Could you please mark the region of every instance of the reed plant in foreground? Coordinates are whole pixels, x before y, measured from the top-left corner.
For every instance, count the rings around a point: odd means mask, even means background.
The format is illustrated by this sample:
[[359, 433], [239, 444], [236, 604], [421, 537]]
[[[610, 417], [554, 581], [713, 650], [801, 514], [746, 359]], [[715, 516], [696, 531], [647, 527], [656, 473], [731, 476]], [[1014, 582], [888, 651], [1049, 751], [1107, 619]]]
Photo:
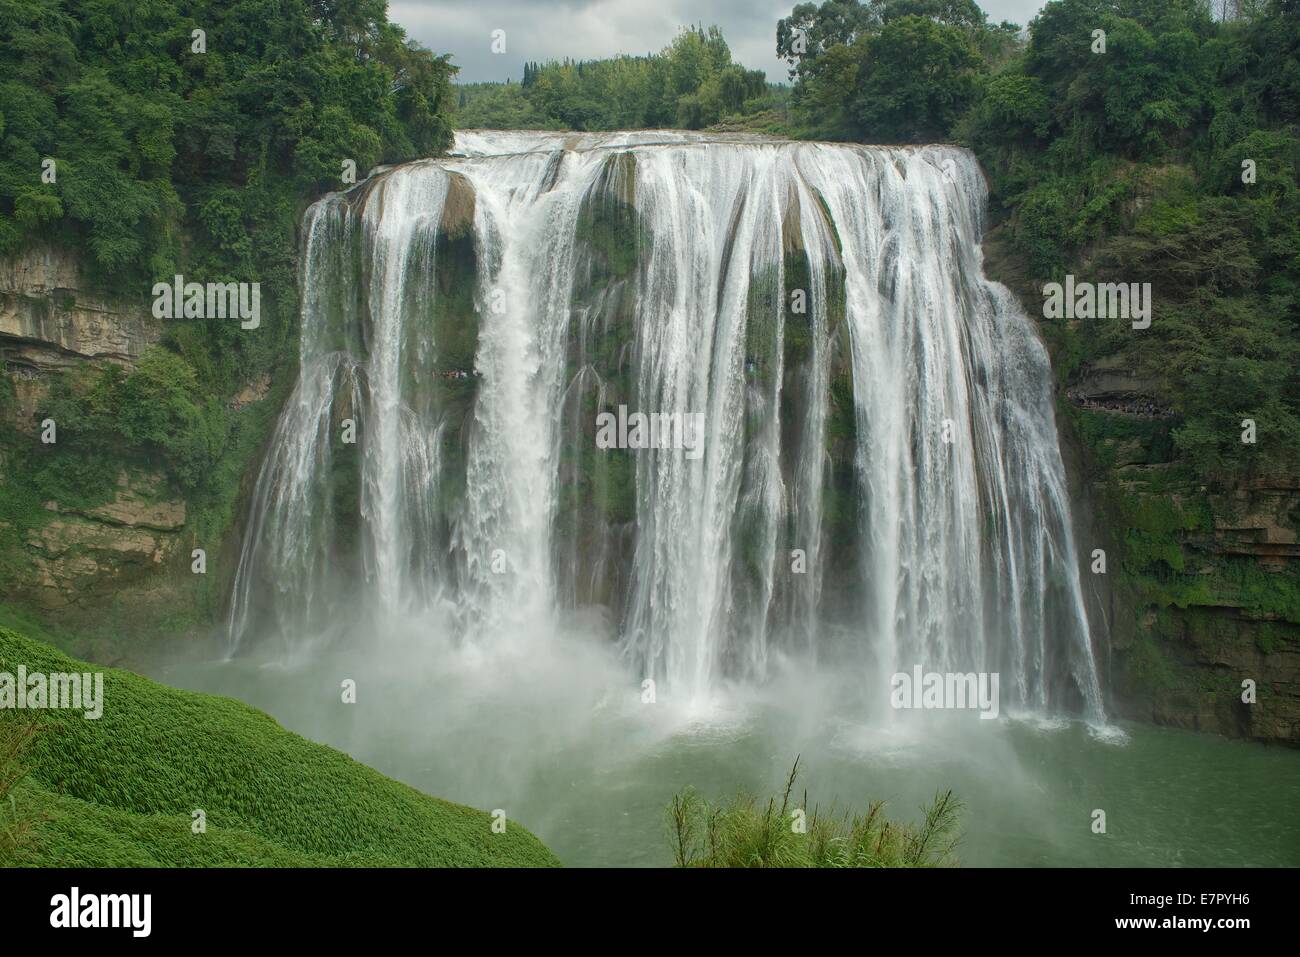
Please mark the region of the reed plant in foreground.
[[962, 804], [950, 790], [937, 793], [916, 825], [889, 821], [883, 813], [884, 801], [871, 802], [864, 814], [810, 809], [806, 789], [801, 802], [791, 801], [800, 765], [796, 758], [780, 801], [743, 794], [725, 802], [711, 803], [691, 787], [673, 796], [667, 808], [668, 833], [677, 867], [929, 867], [955, 865], [954, 850], [960, 839], [958, 827]]

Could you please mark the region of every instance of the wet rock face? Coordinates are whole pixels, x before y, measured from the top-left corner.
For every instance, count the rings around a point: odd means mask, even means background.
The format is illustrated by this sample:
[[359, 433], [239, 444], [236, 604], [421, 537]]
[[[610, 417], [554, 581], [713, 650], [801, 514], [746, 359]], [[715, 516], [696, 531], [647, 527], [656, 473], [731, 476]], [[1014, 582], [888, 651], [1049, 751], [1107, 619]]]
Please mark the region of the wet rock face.
[[[153, 587], [165, 577], [158, 575], [178, 552], [186, 520], [186, 503], [171, 492], [160, 473], [119, 474], [116, 488], [108, 489], [94, 507], [74, 508], [58, 501], [41, 502], [49, 520], [1, 528], [8, 545], [0, 560], [4, 565], [2, 598], [38, 609], [63, 622], [92, 617], [126, 587]], [[9, 393], [0, 430], [12, 429], [17, 442], [38, 441], [37, 415], [60, 375], [109, 363], [128, 368], [162, 335], [163, 323], [152, 316], [146, 297], [134, 303], [114, 299], [90, 288], [74, 255], [46, 245], [0, 260], [0, 389]]]
[[1300, 476], [1278, 476], [1258, 479], [1246, 487], [1221, 495], [1221, 507], [1215, 510], [1213, 544], [1225, 554], [1250, 555], [1272, 570], [1281, 571], [1300, 563], [1300, 543], [1296, 521], [1300, 513]]
[[1115, 684], [1117, 710], [1125, 716], [1172, 727], [1300, 747], [1300, 645], [1295, 640], [1296, 626], [1242, 608], [1206, 606], [1172, 610], [1168, 615], [1147, 614], [1141, 627], [1157, 637], [1158, 656], [1152, 655], [1152, 645], [1128, 629], [1118, 629], [1113, 647], [1119, 662]]
[[[1171, 607], [1154, 616], [1144, 616], [1144, 626], [1136, 630], [1126, 624], [1115, 630], [1110, 644], [1113, 655], [1112, 707], [1119, 715], [1173, 727], [1300, 748], [1300, 628], [1274, 615], [1238, 608], [1207, 604], [1185, 608]], [[1135, 606], [1131, 601], [1121, 601], [1115, 609], [1123, 613]], [[1247, 703], [1247, 681], [1256, 698]]]
[[0, 345], [10, 362], [40, 371], [67, 369], [84, 360], [110, 361], [129, 366], [162, 334], [162, 324], [152, 316], [144, 300], [134, 304], [111, 300], [86, 289], [75, 257], [54, 247], [36, 247], [15, 257], [0, 260]]
[[144, 473], [128, 476], [122, 473], [111, 501], [82, 509], [67, 508], [54, 501], [44, 502], [44, 508], [55, 515], [50, 521], [27, 530], [24, 539], [29, 572], [21, 580], [8, 583], [26, 602], [50, 612], [89, 611], [126, 585], [137, 583], [166, 567], [181, 546], [187, 511], [185, 502], [171, 495], [161, 475]]
[[[1300, 515], [1300, 476], [1275, 476], [1256, 480], [1241, 488], [1214, 493], [1198, 489], [1178, 494], [1183, 503], [1198, 501], [1208, 507], [1212, 520], [1207, 527], [1188, 532], [1181, 542], [1188, 569], [1206, 582], [1202, 594], [1184, 607], [1173, 606], [1155, 621], [1173, 674], [1150, 695], [1150, 717], [1158, 723], [1239, 737], [1300, 746], [1300, 624], [1296, 623], [1295, 591], [1300, 572], [1300, 547], [1297, 543], [1296, 515]], [[1255, 683], [1255, 700], [1248, 704], [1242, 698], [1246, 680]]]
[[50, 391], [51, 375], [91, 363], [111, 363], [130, 367], [162, 333], [162, 323], [153, 317], [144, 298], [138, 303], [119, 302], [87, 288], [77, 259], [66, 251], [43, 245], [0, 260], [0, 370], [14, 396], [11, 424], [23, 432], [33, 432], [32, 416]]
[[[1231, 489], [1211, 489], [1193, 482], [1150, 440], [1093, 432], [1081, 460], [1071, 463], [1093, 513], [1090, 535], [1116, 557], [1103, 583], [1108, 594], [1098, 615], [1108, 626], [1098, 630], [1109, 646], [1112, 708], [1124, 716], [1188, 730], [1300, 746], [1300, 547], [1296, 539], [1300, 512], [1300, 476], [1265, 476]], [[1122, 412], [1089, 410], [1088, 416], [1127, 422]], [[1243, 701], [1248, 681], [1255, 700]], [[1083, 419], [1084, 431], [1096, 426]]]

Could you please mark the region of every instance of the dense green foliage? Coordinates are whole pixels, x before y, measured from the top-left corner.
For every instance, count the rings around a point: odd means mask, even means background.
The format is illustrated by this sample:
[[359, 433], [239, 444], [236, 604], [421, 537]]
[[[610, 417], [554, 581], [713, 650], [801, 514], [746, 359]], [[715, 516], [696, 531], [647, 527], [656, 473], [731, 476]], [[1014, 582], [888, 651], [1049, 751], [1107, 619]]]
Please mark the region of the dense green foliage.
[[958, 826], [962, 805], [950, 791], [938, 794], [930, 805], [922, 809], [922, 820], [916, 825], [893, 823], [883, 816], [883, 802], [874, 801], [863, 815], [809, 809], [807, 792], [799, 803], [792, 802], [792, 795], [799, 768], [796, 760], [779, 803], [774, 799], [763, 802], [748, 794], [714, 805], [690, 788], [674, 796], [667, 809], [667, 831], [677, 867], [771, 867], [790, 868], [817, 867], [930, 867], [954, 864], [953, 852], [958, 842]]
[[[0, 253], [43, 235], [86, 245], [101, 277], [131, 291], [185, 267], [203, 281], [230, 273], [250, 282], [268, 262], [284, 262], [281, 244], [299, 201], [339, 184], [340, 162], [351, 157], [362, 173], [375, 163], [432, 154], [447, 146], [451, 134], [443, 110], [452, 67], [406, 40], [401, 28], [387, 22], [383, 0], [201, 2], [182, 5], [161, 0], [126, 6], [108, 0], [8, 0], [0, 6], [0, 138]], [[42, 182], [42, 159], [55, 160], [56, 182]], [[196, 248], [182, 249], [182, 236]]]
[[[553, 866], [559, 862], [533, 835], [512, 821], [503, 833], [493, 833], [489, 814], [424, 795], [334, 751], [286, 731], [265, 714], [233, 700], [171, 689], [128, 672], [88, 665], [6, 629], [0, 629], [0, 671], [15, 673], [19, 665], [44, 674], [104, 671], [102, 718], [90, 721], [74, 710], [0, 711], [0, 799], [10, 789], [13, 800], [0, 802], [0, 864], [60, 866]], [[206, 833], [193, 834], [193, 811], [205, 813]]]
[[866, 5], [852, 0], [828, 0], [820, 6], [802, 3], [777, 24], [777, 51], [790, 65], [790, 77], [797, 81], [793, 97], [796, 131], [804, 135], [875, 142], [910, 142], [942, 140], [976, 97], [980, 81], [991, 65], [1007, 57], [1019, 28], [1012, 24], [990, 25], [974, 0], [874, 0]]
[[[1151, 283], [1154, 306], [1151, 329], [1138, 333], [1117, 322], [1053, 330], [1062, 345], [1083, 363], [1110, 356], [1158, 381], [1158, 397], [1177, 414], [1171, 435], [1180, 458], [1207, 481], [1230, 481], [1300, 462], [1300, 115], [1300, 10], [1275, 4], [1269, 14], [1244, 23], [1216, 23], [1191, 2], [1102, 3], [1065, 0], [1045, 7], [1026, 52], [991, 82], [985, 100], [970, 118], [966, 132], [991, 175], [994, 197], [1009, 214], [1010, 238], [1036, 275]], [[1089, 26], [1106, 30], [1108, 51], [1096, 54], [1072, 39]], [[1255, 420], [1258, 436], [1254, 444], [1241, 441], [1244, 419]], [[1257, 178], [1245, 183], [1248, 160]]]
[[149, 466], [165, 474], [190, 503], [190, 527], [200, 536], [220, 535], [232, 518], [237, 488], [271, 418], [257, 403], [230, 401], [241, 388], [256, 381], [274, 405], [292, 379], [297, 308], [296, 231], [303, 208], [320, 194], [343, 185], [344, 161], [352, 160], [359, 178], [373, 165], [440, 153], [450, 144], [451, 64], [419, 47], [386, 18], [384, 0], [240, 0], [181, 4], [160, 0], [125, 5], [109, 0], [0, 0], [0, 256], [47, 243], [75, 250], [89, 286], [109, 293], [126, 310], [149, 311], [154, 283], [182, 273], [187, 281], [260, 283], [261, 323], [255, 330], [219, 318], [167, 321], [163, 340], [130, 373], [110, 367], [51, 377], [51, 392], [34, 419], [54, 418], [59, 438], [53, 446], [0, 430], [7, 481], [0, 484], [0, 521], [21, 539], [23, 528], [50, 518], [39, 503], [53, 499], [75, 507], [112, 494], [118, 474]]
[[734, 113], [752, 113], [773, 106], [781, 93], [769, 90], [762, 71], [750, 71], [732, 62], [729, 47], [716, 27], [683, 29], [669, 46], [657, 54], [584, 61], [568, 60], [526, 64], [522, 83], [460, 85], [456, 123], [464, 128], [581, 130], [586, 131], [672, 127], [699, 129]]

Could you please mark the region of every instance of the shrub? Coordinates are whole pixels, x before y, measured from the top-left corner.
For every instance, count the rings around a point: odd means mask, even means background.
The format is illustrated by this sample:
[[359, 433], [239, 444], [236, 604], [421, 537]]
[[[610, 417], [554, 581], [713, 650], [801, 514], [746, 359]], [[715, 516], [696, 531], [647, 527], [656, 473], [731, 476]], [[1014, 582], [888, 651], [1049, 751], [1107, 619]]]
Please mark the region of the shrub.
[[[765, 802], [747, 793], [726, 802], [713, 804], [689, 788], [674, 796], [667, 809], [669, 839], [677, 867], [929, 867], [955, 863], [951, 855], [958, 842], [957, 828], [962, 805], [950, 790], [938, 794], [924, 809], [919, 825], [900, 824], [884, 818], [882, 801], [872, 802], [864, 814], [809, 811], [807, 791], [797, 808], [790, 801], [800, 767], [796, 759], [779, 804], [773, 797]], [[796, 830], [792, 814], [802, 812], [804, 830]]]

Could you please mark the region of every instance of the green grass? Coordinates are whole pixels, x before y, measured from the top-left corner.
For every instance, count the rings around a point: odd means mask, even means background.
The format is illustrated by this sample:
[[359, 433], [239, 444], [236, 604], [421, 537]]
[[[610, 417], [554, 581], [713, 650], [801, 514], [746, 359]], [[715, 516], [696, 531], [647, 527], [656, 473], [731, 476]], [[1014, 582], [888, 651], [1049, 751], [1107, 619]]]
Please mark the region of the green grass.
[[796, 759], [779, 804], [775, 798], [763, 802], [748, 793], [715, 805], [690, 788], [675, 795], [667, 809], [667, 831], [677, 867], [743, 868], [932, 867], [957, 863], [952, 855], [959, 840], [958, 823], [963, 804], [949, 791], [940, 794], [925, 808], [919, 825], [902, 824], [885, 819], [882, 801], [871, 802], [865, 815], [808, 809], [807, 791], [799, 804], [790, 800], [800, 765]]
[[[0, 864], [31, 866], [557, 866], [559, 861], [537, 838], [513, 821], [498, 835], [487, 813], [425, 795], [337, 752], [282, 729], [269, 715], [230, 699], [172, 689], [126, 671], [89, 665], [8, 629], [0, 628], [0, 672], [15, 673], [21, 663], [31, 672], [104, 672], [103, 717], [89, 721], [78, 710], [0, 710]], [[206, 833], [192, 834], [192, 813], [199, 808], [206, 814]]]

